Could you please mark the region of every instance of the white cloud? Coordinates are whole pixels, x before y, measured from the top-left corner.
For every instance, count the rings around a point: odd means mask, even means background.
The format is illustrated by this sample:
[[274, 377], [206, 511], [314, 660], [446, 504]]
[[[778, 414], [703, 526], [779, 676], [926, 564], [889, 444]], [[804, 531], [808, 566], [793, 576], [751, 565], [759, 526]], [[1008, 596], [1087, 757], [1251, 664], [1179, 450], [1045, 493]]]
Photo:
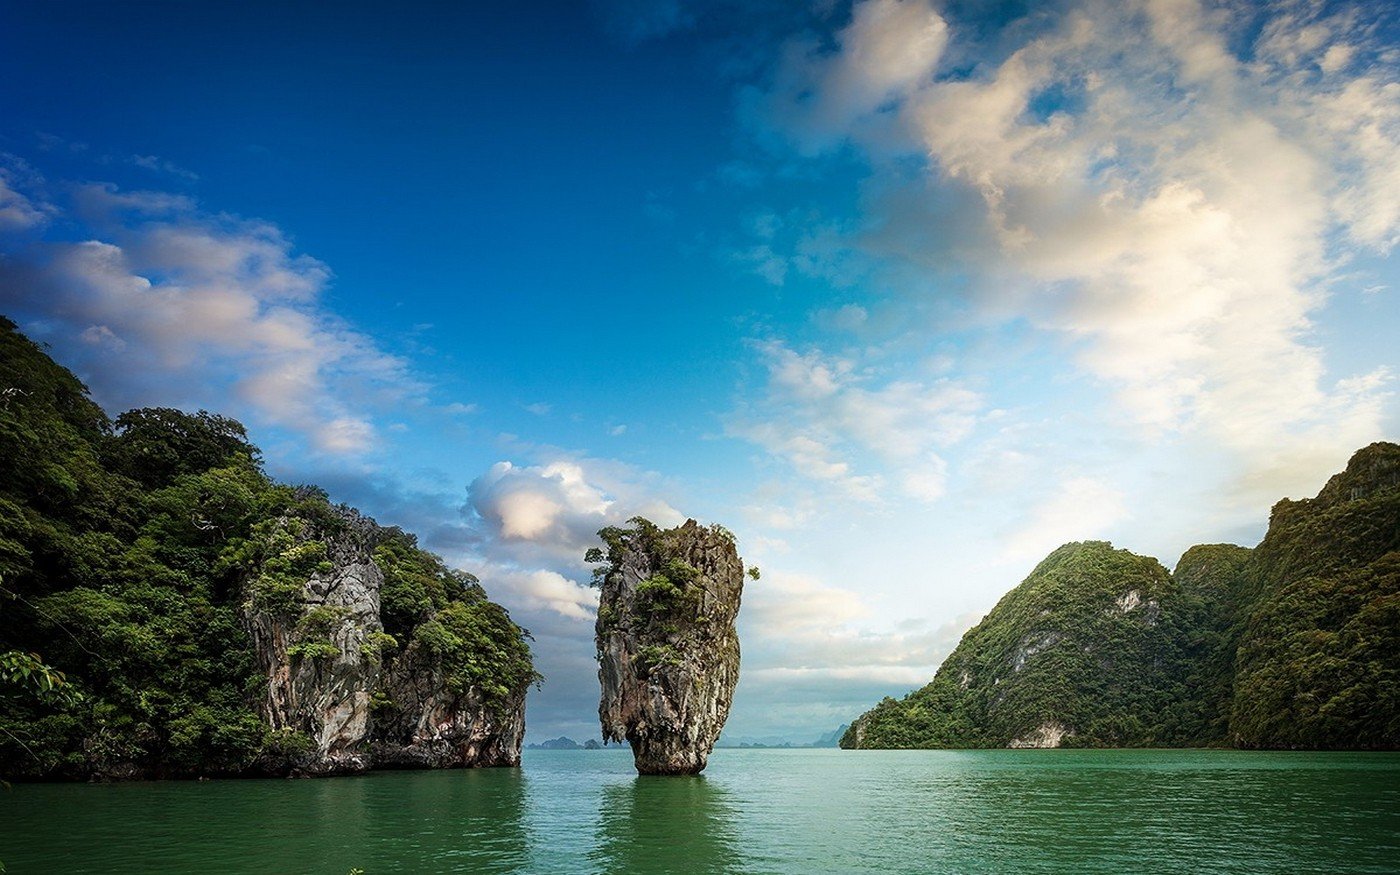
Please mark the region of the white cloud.
[[201, 212], [189, 198], [150, 192], [121, 192], [110, 186], [86, 185], [74, 190], [75, 218], [84, 219], [93, 240], [33, 242], [0, 267], [0, 299], [13, 313], [34, 315], [47, 327], [43, 340], [70, 347], [74, 364], [104, 403], [117, 408], [152, 404], [207, 406], [214, 387], [227, 387], [243, 407], [229, 412], [302, 433], [316, 450], [333, 454], [359, 454], [376, 442], [370, 407], [420, 396], [424, 387], [408, 374], [407, 365], [324, 309], [317, 301], [332, 275], [322, 262], [294, 252], [291, 242], [274, 225]]
[[22, 231], [38, 227], [46, 223], [53, 213], [53, 209], [43, 202], [34, 200], [17, 190], [13, 185], [10, 175], [4, 168], [0, 168], [0, 233]]
[[836, 35], [837, 50], [827, 52], [815, 38], [790, 43], [770, 100], [770, 111], [781, 116], [785, 124], [809, 148], [820, 148], [845, 135], [852, 127], [870, 125], [872, 115], [892, 105], [931, 79], [948, 43], [948, 28], [944, 19], [923, 0], [869, 0], [854, 7], [850, 24]]
[[760, 629], [766, 637], [784, 638], [797, 634], [814, 632], [824, 634], [854, 621], [869, 617], [870, 611], [855, 592], [826, 585], [808, 576], [771, 569], [759, 581], [747, 584], [745, 604], [746, 622]]
[[497, 597], [508, 594], [510, 601], [528, 611], [548, 610], [567, 618], [591, 622], [596, 614], [599, 597], [597, 590], [584, 586], [554, 571], [539, 569], [531, 571], [497, 570], [491, 576], [492, 594]]
[[[855, 360], [825, 355], [815, 351], [799, 353], [778, 340], [755, 344], [768, 373], [764, 394], [755, 404], [730, 416], [728, 432], [753, 442], [790, 463], [797, 472], [810, 479], [827, 482], [864, 501], [876, 501], [888, 487], [921, 501], [933, 501], [943, 494], [946, 465], [938, 450], [963, 440], [974, 427], [983, 399], [960, 383], [944, 377], [927, 381], [894, 378], [858, 368]], [[881, 463], [877, 471], [865, 457], [872, 452]]]
[[[1085, 1], [1059, 16], [1021, 22], [984, 46], [954, 24], [948, 51], [984, 59], [969, 75], [936, 77], [942, 43], [910, 22], [938, 16], [919, 4], [869, 0], [857, 6], [835, 52], [819, 54], [795, 42], [770, 93], [773, 120], [809, 149], [814, 128], [862, 146], [892, 180], [907, 172], [909, 151], [927, 161], [922, 215], [909, 210], [910, 185], [874, 185], [869, 227], [851, 243], [931, 272], [972, 274], [974, 303], [995, 319], [1019, 319], [1074, 340], [1080, 370], [1113, 388], [1117, 402], [1143, 434], [1206, 433], [1247, 466], [1266, 458], [1292, 483], [1324, 474], [1310, 466], [1319, 442], [1357, 446], [1380, 435], [1388, 382], [1375, 378], [1359, 384], [1329, 376], [1311, 325], [1338, 265], [1358, 246], [1386, 253], [1400, 237], [1400, 87], [1394, 62], [1376, 53], [1365, 18], [1354, 7], [1329, 16], [1316, 3], [1271, 6], [1247, 58], [1230, 48], [1246, 36], [1254, 8], [1206, 7], [1192, 0]], [[863, 42], [924, 32], [923, 48], [889, 52], [873, 67]], [[877, 127], [861, 120], [877, 103], [898, 119]], [[897, 11], [904, 23], [895, 35], [873, 26]]]
[[634, 516], [643, 516], [660, 525], [676, 525], [685, 518], [658, 495], [656, 478], [618, 463], [586, 458], [556, 458], [541, 465], [520, 466], [507, 461], [498, 462], [468, 485], [468, 506], [472, 515], [481, 521], [488, 551], [484, 559], [496, 565], [531, 572], [542, 569], [585, 580], [590, 572], [582, 557], [587, 548], [598, 544], [597, 531], [606, 526], [621, 525]]

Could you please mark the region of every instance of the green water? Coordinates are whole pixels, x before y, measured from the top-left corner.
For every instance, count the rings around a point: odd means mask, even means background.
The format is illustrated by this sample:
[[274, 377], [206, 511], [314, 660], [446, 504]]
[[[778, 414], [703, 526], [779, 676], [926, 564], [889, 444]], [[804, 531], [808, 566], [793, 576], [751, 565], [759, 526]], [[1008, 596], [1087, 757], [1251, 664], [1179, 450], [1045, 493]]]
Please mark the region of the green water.
[[1400, 754], [1352, 754], [1126, 751], [875, 752], [721, 750], [703, 777], [638, 778], [625, 751], [595, 752], [528, 751], [522, 770], [381, 773], [362, 778], [85, 785], [17, 785], [0, 795], [0, 856], [11, 873], [54, 872], [334, 873], [441, 872], [663, 872], [882, 873], [1071, 872], [1293, 873], [1400, 872]]

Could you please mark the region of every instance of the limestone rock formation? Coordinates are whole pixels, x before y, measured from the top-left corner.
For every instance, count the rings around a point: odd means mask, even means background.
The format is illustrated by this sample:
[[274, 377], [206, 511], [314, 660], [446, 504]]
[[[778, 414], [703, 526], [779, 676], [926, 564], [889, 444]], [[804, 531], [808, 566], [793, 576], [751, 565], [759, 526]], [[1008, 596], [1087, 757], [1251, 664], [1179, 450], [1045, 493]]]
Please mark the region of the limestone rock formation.
[[376, 712], [374, 759], [376, 767], [403, 768], [443, 768], [518, 765], [524, 733], [525, 687], [515, 688], [495, 702], [478, 687], [456, 694], [443, 664], [415, 643], [386, 669], [381, 687], [391, 705]]
[[455, 664], [450, 618], [471, 620], [474, 611], [518, 634], [500, 609], [472, 591], [440, 610], [429, 610], [403, 644], [386, 632], [380, 606], [386, 576], [375, 558], [375, 548], [390, 532], [346, 508], [330, 508], [330, 518], [314, 521], [290, 515], [271, 522], [264, 533], [266, 553], [245, 605], [245, 621], [266, 686], [258, 709], [273, 731], [282, 733], [289, 744], [271, 749], [260, 764], [264, 771], [314, 775], [354, 773], [378, 767], [425, 768], [518, 765], [524, 730], [524, 697], [533, 673], [514, 678], [464, 676]]
[[371, 762], [365, 741], [370, 732], [372, 695], [381, 673], [378, 656], [366, 646], [374, 635], [383, 635], [379, 598], [384, 576], [370, 557], [364, 528], [322, 541], [306, 521], [293, 517], [276, 520], [273, 536], [292, 540], [291, 551], [300, 550], [316, 558], [316, 565], [292, 599], [286, 589], [266, 598], [253, 597], [249, 602], [246, 623], [258, 661], [266, 676], [266, 692], [258, 706], [272, 730], [311, 739], [311, 750], [294, 751], [296, 767], [309, 773], [324, 774], [364, 771]]
[[739, 672], [740, 648], [735, 626], [746, 572], [731, 534], [719, 526], [703, 527], [693, 520], [667, 531], [637, 517], [630, 529], [610, 528], [600, 531], [608, 551], [591, 550], [588, 559], [608, 563], [594, 572], [602, 586], [596, 637], [602, 693], [599, 712], [605, 741], [629, 741], [639, 773], [675, 775], [701, 772], [727, 718]]

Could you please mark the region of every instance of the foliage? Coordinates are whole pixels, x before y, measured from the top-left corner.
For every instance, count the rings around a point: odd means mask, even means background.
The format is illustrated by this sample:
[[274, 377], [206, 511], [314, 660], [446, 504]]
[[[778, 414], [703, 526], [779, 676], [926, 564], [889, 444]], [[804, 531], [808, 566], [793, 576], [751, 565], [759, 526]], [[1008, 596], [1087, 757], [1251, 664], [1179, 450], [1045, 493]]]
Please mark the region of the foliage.
[[64, 673], [44, 663], [38, 654], [11, 651], [0, 653], [0, 680], [14, 688], [19, 688], [20, 695], [28, 695], [40, 700], [72, 705], [80, 702], [81, 694], [68, 684]]
[[385, 572], [385, 632], [370, 635], [363, 646], [387, 661], [401, 653], [415, 626], [454, 604], [443, 624], [457, 642], [448, 648], [455, 673], [484, 688], [523, 689], [534, 676], [524, 635], [467, 574], [451, 570], [398, 529], [382, 529], [347, 508], [332, 506], [321, 489], [276, 484], [262, 471], [258, 453], [237, 421], [202, 411], [192, 414], [164, 408], [130, 411], [111, 422], [77, 379], [0, 316], [0, 777], [237, 774], [261, 760], [301, 757], [315, 746], [303, 733], [271, 732], [255, 704], [267, 689], [244, 620], [245, 611], [265, 611], [295, 625], [291, 654], [305, 660], [339, 656], [331, 636], [342, 619], [333, 608], [305, 608], [302, 589], [310, 576], [332, 571], [331, 541], [370, 551]]
[[[1067, 545], [1056, 551], [967, 634], [927, 686], [899, 700], [886, 698], [854, 723], [840, 742], [846, 747], [998, 747], [1048, 722], [1070, 730], [1063, 743], [1082, 746], [1209, 745], [1279, 748], [1400, 748], [1400, 445], [1377, 443], [1360, 451], [1315, 499], [1277, 503], [1264, 541], [1254, 550], [1219, 544], [1194, 547], [1181, 558], [1171, 578], [1153, 561], [1095, 543]], [[1133, 590], [1141, 605], [1126, 613], [1115, 599]]]
[[1343, 473], [1333, 478], [1315, 499], [1276, 504], [1267, 536], [1256, 551], [1252, 601], [1242, 613], [1230, 725], [1233, 740], [1242, 746], [1277, 748], [1400, 748], [1400, 446], [1378, 442], [1356, 453]]
[[374, 560], [384, 574], [384, 584], [381, 593], [381, 612], [386, 631], [402, 640], [408, 638], [415, 626], [455, 599], [484, 599], [485, 595], [476, 578], [468, 573], [449, 568], [436, 556], [418, 548], [416, 538], [398, 528], [382, 529], [382, 539], [373, 552]]
[[244, 427], [237, 421], [202, 410], [192, 415], [170, 408], [145, 408], [122, 413], [115, 421], [115, 437], [105, 445], [103, 455], [109, 469], [135, 479], [147, 488], [155, 488], [169, 483], [181, 475], [196, 473], [224, 466], [231, 459], [240, 456], [256, 461], [259, 452], [249, 441]]
[[426, 652], [437, 658], [446, 675], [449, 690], [460, 695], [476, 692], [487, 702], [500, 706], [541, 678], [533, 667], [525, 637], [503, 608], [483, 598], [453, 600], [414, 630], [414, 641]]

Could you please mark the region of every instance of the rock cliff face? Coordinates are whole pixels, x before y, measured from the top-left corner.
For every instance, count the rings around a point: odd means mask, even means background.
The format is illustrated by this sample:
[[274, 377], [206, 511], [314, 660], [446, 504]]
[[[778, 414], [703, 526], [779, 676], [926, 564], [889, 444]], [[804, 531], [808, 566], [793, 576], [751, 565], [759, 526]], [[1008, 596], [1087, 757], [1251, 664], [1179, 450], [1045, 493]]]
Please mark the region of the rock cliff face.
[[403, 645], [385, 631], [380, 607], [386, 577], [373, 552], [387, 531], [349, 510], [331, 508], [332, 517], [314, 522], [294, 516], [275, 520], [264, 533], [267, 555], [249, 585], [250, 595], [245, 604], [245, 624], [266, 683], [258, 709], [271, 728], [289, 742], [270, 750], [258, 764], [263, 771], [318, 775], [362, 772], [372, 768], [433, 768], [518, 765], [524, 730], [524, 699], [528, 681], [506, 686], [470, 683], [454, 670], [451, 646], [438, 646], [443, 611], [428, 610], [413, 632], [433, 626], [433, 635], [414, 636]]
[[[383, 636], [379, 598], [384, 576], [366, 549], [364, 531], [329, 539], [328, 559], [318, 561], [295, 600], [283, 600], [289, 610], [252, 600], [245, 620], [258, 662], [266, 676], [266, 689], [258, 708], [272, 730], [311, 739], [311, 749], [295, 752], [290, 766], [310, 773], [325, 774], [364, 771], [372, 762], [366, 742], [372, 724], [371, 703], [380, 675], [379, 655], [366, 645], [377, 635]], [[280, 519], [275, 526], [282, 532], [293, 532], [298, 547], [320, 542], [300, 519]]]
[[728, 715], [739, 671], [740, 651], [735, 623], [740, 606], [745, 571], [731, 534], [718, 526], [702, 527], [693, 520], [665, 531], [638, 517], [630, 529], [609, 528], [599, 532], [608, 546], [607, 554], [590, 550], [589, 560], [608, 562], [599, 572], [601, 595], [596, 634], [602, 693], [599, 712], [605, 741], [629, 741], [637, 767], [641, 774], [694, 774], [702, 771]]

